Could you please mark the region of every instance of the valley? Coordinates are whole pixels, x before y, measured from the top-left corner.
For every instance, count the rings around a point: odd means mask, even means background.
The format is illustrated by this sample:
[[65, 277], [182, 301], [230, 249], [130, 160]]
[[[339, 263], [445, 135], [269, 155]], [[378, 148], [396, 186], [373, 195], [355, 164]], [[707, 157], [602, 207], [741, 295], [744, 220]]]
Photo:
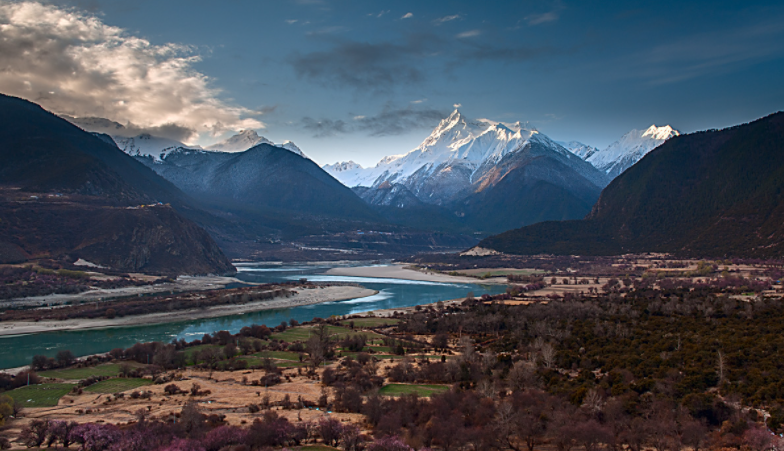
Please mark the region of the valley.
[[0, 450], [149, 451], [784, 451], [784, 45], [784, 5], [774, 2], [526, 2], [301, 0], [272, 2], [156, 2], [0, 0]]

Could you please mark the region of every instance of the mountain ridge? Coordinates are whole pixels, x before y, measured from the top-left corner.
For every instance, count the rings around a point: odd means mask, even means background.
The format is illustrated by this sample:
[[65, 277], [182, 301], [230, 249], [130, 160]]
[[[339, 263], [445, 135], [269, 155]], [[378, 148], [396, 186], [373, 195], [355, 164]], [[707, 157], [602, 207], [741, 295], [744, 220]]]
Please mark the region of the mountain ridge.
[[748, 123], [728, 128], [681, 135], [670, 139], [649, 153], [608, 185], [586, 219], [577, 221], [544, 222], [483, 239], [480, 246], [502, 252], [525, 254], [545, 253], [610, 255], [632, 252], [669, 252], [685, 256], [704, 257], [738, 256], [760, 258], [781, 257], [784, 253], [784, 156], [780, 144], [784, 138], [784, 111]]

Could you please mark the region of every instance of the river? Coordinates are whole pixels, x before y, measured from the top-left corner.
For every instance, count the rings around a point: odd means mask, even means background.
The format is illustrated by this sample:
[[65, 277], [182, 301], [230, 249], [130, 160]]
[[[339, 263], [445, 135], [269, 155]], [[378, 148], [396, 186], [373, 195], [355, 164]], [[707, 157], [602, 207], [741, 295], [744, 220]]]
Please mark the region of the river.
[[161, 341], [166, 342], [181, 338], [190, 341], [219, 330], [227, 330], [235, 334], [245, 325], [260, 324], [274, 326], [288, 320], [307, 321], [315, 317], [325, 318], [334, 315], [347, 315], [375, 310], [407, 307], [463, 297], [471, 291], [477, 296], [485, 293], [494, 294], [503, 292], [506, 287], [501, 285], [488, 285], [415, 281], [410, 280], [326, 275], [324, 273], [337, 265], [329, 264], [304, 264], [284, 266], [259, 263], [238, 265], [238, 279], [249, 282], [265, 283], [295, 280], [306, 278], [311, 281], [355, 282], [379, 292], [375, 295], [361, 298], [229, 316], [163, 324], [64, 332], [49, 332], [38, 334], [0, 337], [0, 369], [28, 365], [35, 354], [54, 356], [60, 349], [68, 349], [78, 356], [100, 353], [119, 347], [127, 348], [137, 342]]

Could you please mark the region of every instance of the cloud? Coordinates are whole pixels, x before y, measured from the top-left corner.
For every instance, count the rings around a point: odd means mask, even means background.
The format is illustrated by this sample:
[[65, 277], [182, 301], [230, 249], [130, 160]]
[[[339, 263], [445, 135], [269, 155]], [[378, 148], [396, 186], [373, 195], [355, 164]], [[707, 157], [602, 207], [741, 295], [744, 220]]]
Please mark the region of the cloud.
[[529, 25], [537, 25], [549, 22], [557, 21], [559, 18], [559, 13], [555, 11], [546, 12], [546, 13], [530, 15], [525, 18]]
[[330, 50], [293, 56], [289, 61], [300, 78], [308, 79], [325, 86], [338, 87], [352, 87], [362, 90], [385, 91], [398, 84], [408, 84], [420, 82], [426, 77], [419, 63], [425, 57], [428, 46], [433, 44], [435, 40], [412, 38], [402, 44], [387, 42], [376, 43], [340, 41]]
[[373, 116], [359, 115], [352, 116], [353, 122], [349, 124], [342, 120], [323, 119], [318, 121], [307, 116], [301, 120], [303, 128], [313, 133], [313, 137], [325, 137], [350, 133], [366, 133], [370, 136], [378, 137], [403, 134], [415, 129], [431, 128], [450, 113], [435, 109], [420, 109], [409, 106], [405, 108], [398, 108], [391, 105], [386, 105], [381, 112]]
[[341, 120], [329, 120], [331, 119], [316, 120], [310, 117], [304, 117], [301, 122], [304, 129], [312, 132], [314, 137], [319, 138], [327, 137], [349, 132], [350, 130], [347, 124]]
[[429, 99], [425, 98], [422, 98], [424, 99], [419, 99], [411, 101], [410, 103], [414, 104], [418, 104], [426, 102]]
[[405, 19], [412, 18], [413, 17], [413, 13], [409, 12], [407, 13], [401, 17], [401, 19]]
[[436, 19], [433, 21], [436, 25], [440, 25], [447, 22], [455, 20], [460, 18], [460, 15], [456, 14], [454, 15], [450, 15], [446, 16]]
[[455, 36], [458, 38], [467, 38], [479, 36], [481, 34], [481, 30], [475, 29], [474, 30], [470, 30], [460, 33]]
[[395, 108], [391, 106], [386, 106], [379, 114], [359, 120], [359, 130], [368, 132], [370, 136], [379, 137], [384, 136], [404, 134], [411, 130], [425, 128], [431, 128], [442, 119], [448, 115], [448, 112], [434, 109], [416, 109], [412, 107], [402, 108]]
[[298, 23], [298, 19], [287, 19], [289, 20], [285, 20], [286, 23], [291, 25], [292, 24], [296, 23], [297, 21]]
[[135, 124], [139, 127], [179, 127], [190, 132], [185, 140], [195, 139], [199, 132], [217, 134], [227, 130], [263, 128], [264, 124], [253, 117], [260, 113], [246, 108], [230, 105], [219, 98], [220, 91], [210, 86], [208, 77], [192, 68], [199, 59], [193, 48], [175, 44], [154, 45], [144, 39], [131, 35], [121, 28], [106, 25], [97, 17], [75, 10], [32, 2], [14, 3], [0, 3], [0, 91], [31, 100], [57, 113], [75, 116], [101, 116], [118, 122]]
[[454, 105], [453, 103], [453, 108], [457, 109], [461, 107], [463, 105], [460, 103], [455, 103]]
[[145, 127], [130, 123], [122, 124], [105, 118], [95, 117], [74, 117], [66, 115], [60, 115], [65, 119], [74, 124], [88, 131], [108, 134], [114, 136], [131, 137], [146, 133], [154, 136], [171, 139], [177, 141], [184, 142], [194, 133], [193, 129], [180, 125], [172, 123]]

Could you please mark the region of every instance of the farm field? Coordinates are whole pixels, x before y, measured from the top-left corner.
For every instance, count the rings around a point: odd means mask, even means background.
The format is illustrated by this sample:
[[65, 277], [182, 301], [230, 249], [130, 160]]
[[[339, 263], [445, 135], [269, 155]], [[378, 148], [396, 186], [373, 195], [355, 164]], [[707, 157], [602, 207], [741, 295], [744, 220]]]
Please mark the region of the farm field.
[[48, 384], [41, 384], [21, 387], [5, 393], [24, 407], [47, 407], [56, 406], [60, 398], [70, 392], [75, 385], [64, 383], [50, 383]]
[[152, 381], [148, 379], [136, 378], [115, 378], [102, 381], [84, 388], [85, 393], [86, 392], [108, 394], [116, 393], [125, 391], [152, 384]]
[[434, 394], [442, 393], [448, 391], [450, 387], [443, 385], [432, 385], [410, 384], [387, 384], [379, 390], [379, 394], [385, 396], [400, 396], [410, 394], [416, 394], [420, 396], [428, 397]]
[[397, 324], [401, 320], [394, 318], [361, 318], [349, 319], [341, 321], [342, 325], [349, 326], [353, 323], [355, 327], [375, 327], [391, 325]]

